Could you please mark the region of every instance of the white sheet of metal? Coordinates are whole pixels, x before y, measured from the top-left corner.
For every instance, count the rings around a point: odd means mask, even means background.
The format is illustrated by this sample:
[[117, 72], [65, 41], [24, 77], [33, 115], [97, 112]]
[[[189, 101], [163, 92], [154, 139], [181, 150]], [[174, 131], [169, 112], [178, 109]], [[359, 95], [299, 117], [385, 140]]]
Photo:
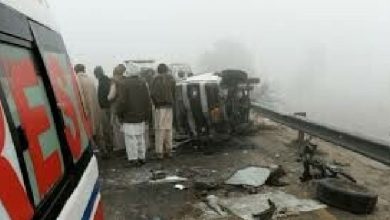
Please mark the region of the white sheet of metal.
[[46, 0], [0, 0], [0, 3], [2, 3], [14, 9], [30, 18], [30, 19], [42, 24], [58, 32], [59, 30], [58, 26], [54, 20], [51, 12], [50, 11], [49, 6]]

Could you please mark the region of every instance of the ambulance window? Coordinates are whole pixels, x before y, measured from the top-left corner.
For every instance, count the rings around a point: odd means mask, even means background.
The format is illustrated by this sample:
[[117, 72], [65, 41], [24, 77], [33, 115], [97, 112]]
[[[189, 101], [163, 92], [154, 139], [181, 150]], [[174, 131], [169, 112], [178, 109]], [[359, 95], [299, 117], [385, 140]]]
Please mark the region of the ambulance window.
[[46, 51], [48, 52], [44, 52], [44, 59], [47, 66], [50, 80], [57, 100], [57, 104], [62, 113], [65, 123], [65, 133], [67, 142], [73, 157], [74, 162], [77, 162], [89, 145], [90, 123], [86, 117], [81, 104], [81, 100], [75, 76], [71, 66], [68, 62], [67, 56], [64, 54]]
[[41, 77], [34, 61], [32, 52], [24, 48], [0, 43], [0, 79], [7, 106], [9, 107], [12, 117], [7, 119], [15, 125], [20, 137], [19, 143], [26, 143], [19, 147], [23, 149], [23, 158], [26, 164], [29, 182], [32, 191], [34, 203], [37, 206], [40, 202], [54, 187], [61, 180], [64, 173], [64, 167], [63, 156], [61, 152], [59, 139], [47, 95], [45, 91]]
[[80, 94], [78, 88], [75, 75], [66, 52], [61, 36], [55, 32], [40, 25], [34, 22], [30, 22], [31, 28], [47, 70], [48, 76], [52, 86], [57, 103], [58, 108], [61, 110], [65, 125], [64, 132], [66, 137], [67, 145], [69, 146], [74, 162], [77, 163], [89, 145], [91, 130], [90, 123], [85, 114], [82, 107]]

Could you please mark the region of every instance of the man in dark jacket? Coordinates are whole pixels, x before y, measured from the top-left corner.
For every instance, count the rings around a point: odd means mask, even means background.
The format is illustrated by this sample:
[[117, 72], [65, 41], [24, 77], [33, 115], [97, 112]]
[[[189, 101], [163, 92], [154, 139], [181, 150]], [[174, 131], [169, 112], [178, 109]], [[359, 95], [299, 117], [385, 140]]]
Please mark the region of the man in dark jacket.
[[101, 109], [101, 131], [101, 135], [104, 143], [109, 154], [113, 149], [113, 143], [112, 139], [113, 131], [111, 124], [111, 116], [110, 101], [108, 100], [108, 96], [112, 82], [111, 79], [106, 76], [102, 67], [101, 66], [97, 66], [94, 70], [95, 77], [97, 78], [98, 82], [98, 86], [97, 93], [99, 105]]
[[151, 92], [152, 100], [155, 106], [155, 110], [154, 119], [156, 152], [159, 158], [163, 158], [164, 154], [169, 157], [172, 157], [172, 133], [173, 113], [173, 109], [175, 93], [175, 81], [172, 75], [169, 74], [167, 65], [161, 63], [158, 67], [158, 74], [153, 81], [151, 87]]
[[119, 120], [122, 124], [122, 129], [124, 133], [126, 149], [128, 160], [132, 163], [137, 163], [141, 165], [145, 163], [146, 146], [145, 143], [145, 125], [150, 119], [150, 114], [152, 106], [149, 91], [145, 81], [136, 74], [132, 73], [125, 77], [119, 82], [117, 84], [116, 111]]

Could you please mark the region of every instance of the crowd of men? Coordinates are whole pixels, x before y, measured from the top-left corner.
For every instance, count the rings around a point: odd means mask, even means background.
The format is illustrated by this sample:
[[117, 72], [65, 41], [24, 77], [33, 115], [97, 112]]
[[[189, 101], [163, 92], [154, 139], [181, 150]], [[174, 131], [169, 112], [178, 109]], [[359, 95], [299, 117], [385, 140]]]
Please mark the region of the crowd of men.
[[93, 77], [86, 73], [86, 67], [82, 64], [77, 64], [74, 68], [76, 74], [81, 96], [82, 103], [86, 114], [91, 120], [93, 139], [103, 158], [108, 158], [112, 153], [114, 148], [120, 148], [125, 145], [127, 157], [130, 164], [136, 166], [145, 164], [146, 152], [151, 144], [149, 133], [150, 128], [154, 129], [154, 136], [155, 152], [158, 159], [168, 158], [172, 157], [172, 137], [173, 109], [175, 93], [175, 81], [166, 64], [159, 64], [157, 70], [157, 76], [150, 76], [146, 77], [142, 76], [140, 72], [134, 72], [126, 71], [126, 67], [122, 64], [117, 65], [114, 69], [112, 78], [108, 77], [101, 66], [97, 66], [94, 70], [94, 74], [98, 82], [97, 89]]

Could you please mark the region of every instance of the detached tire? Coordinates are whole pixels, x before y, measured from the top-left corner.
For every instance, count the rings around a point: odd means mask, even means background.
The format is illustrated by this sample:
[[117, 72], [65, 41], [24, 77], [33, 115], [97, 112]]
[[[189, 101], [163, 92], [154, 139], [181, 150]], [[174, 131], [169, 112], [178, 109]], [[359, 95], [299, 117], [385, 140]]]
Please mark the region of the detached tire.
[[378, 199], [378, 195], [371, 192], [365, 187], [359, 185], [350, 181], [342, 179], [328, 178], [330, 179], [324, 179], [319, 181], [317, 188], [317, 196], [320, 201], [328, 205], [345, 210], [351, 212], [355, 214], [368, 214], [372, 213], [377, 203]]

